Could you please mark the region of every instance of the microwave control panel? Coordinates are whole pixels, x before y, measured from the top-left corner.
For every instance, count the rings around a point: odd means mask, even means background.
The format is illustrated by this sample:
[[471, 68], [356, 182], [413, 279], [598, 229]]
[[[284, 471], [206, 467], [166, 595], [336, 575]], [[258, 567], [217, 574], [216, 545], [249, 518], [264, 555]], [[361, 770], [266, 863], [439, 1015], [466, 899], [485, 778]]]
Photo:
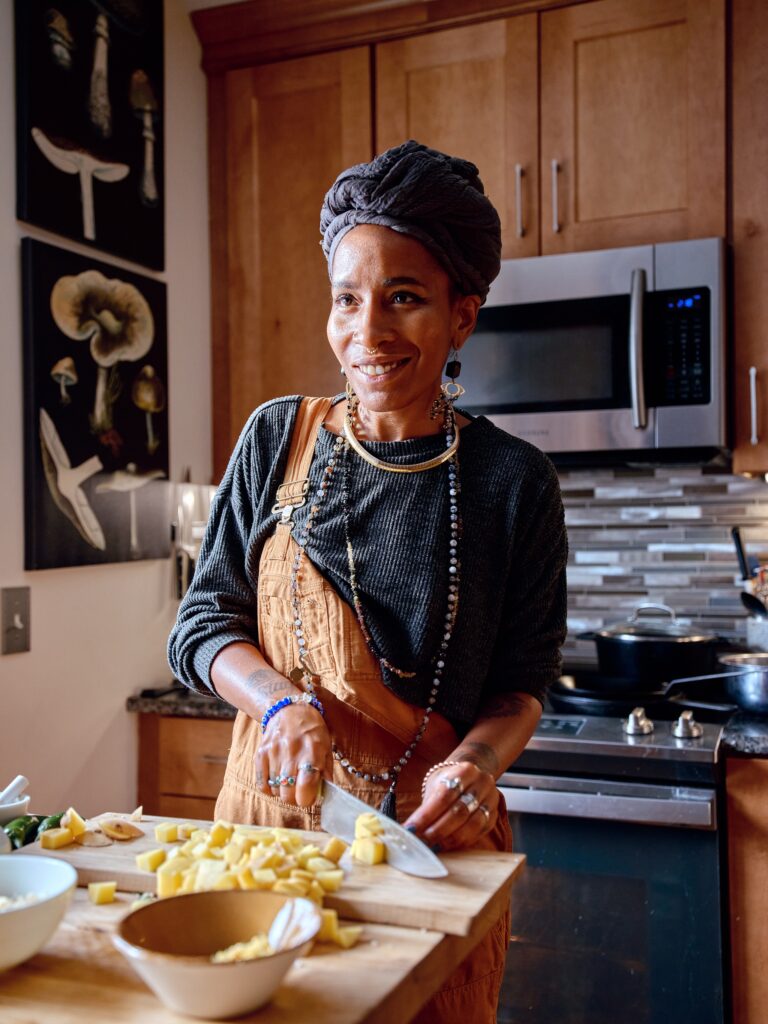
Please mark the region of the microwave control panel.
[[655, 315], [654, 343], [650, 355], [653, 362], [653, 371], [645, 379], [655, 381], [658, 389], [654, 404], [662, 406], [703, 404], [710, 402], [710, 296], [707, 288], [655, 292], [653, 296]]

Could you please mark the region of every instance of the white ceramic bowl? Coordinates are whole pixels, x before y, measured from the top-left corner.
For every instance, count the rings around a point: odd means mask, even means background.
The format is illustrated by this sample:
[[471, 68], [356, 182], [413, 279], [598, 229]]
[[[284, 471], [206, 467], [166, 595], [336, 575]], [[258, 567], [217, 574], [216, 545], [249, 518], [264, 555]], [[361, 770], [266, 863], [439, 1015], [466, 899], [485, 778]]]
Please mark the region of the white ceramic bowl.
[[53, 858], [33, 855], [11, 854], [0, 858], [0, 895], [11, 897], [35, 893], [41, 897], [36, 902], [17, 909], [0, 912], [0, 971], [21, 963], [39, 951], [55, 931], [70, 902], [77, 883], [77, 873], [69, 863]]
[[30, 795], [25, 795], [10, 803], [0, 804], [0, 826], [6, 824], [16, 818], [27, 814], [30, 801]]
[[294, 961], [308, 952], [321, 923], [320, 911], [311, 901], [298, 899], [306, 913], [307, 926], [295, 946], [266, 957], [231, 963], [212, 963], [210, 957], [215, 952], [267, 932], [279, 909], [289, 897], [265, 891], [231, 890], [194, 893], [166, 898], [146, 905], [128, 914], [119, 924], [113, 942], [159, 999], [171, 1010], [194, 1017], [218, 1019], [237, 1016], [258, 1009], [271, 998]]

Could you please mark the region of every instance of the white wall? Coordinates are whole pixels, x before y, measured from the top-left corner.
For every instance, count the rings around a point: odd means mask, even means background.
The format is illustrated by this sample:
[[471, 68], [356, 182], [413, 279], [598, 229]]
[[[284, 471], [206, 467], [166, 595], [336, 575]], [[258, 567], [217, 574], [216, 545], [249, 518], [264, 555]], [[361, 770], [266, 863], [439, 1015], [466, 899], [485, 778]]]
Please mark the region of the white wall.
[[[165, 642], [175, 615], [170, 562], [156, 561], [31, 572], [23, 571], [22, 358], [20, 283], [20, 238], [25, 234], [87, 254], [92, 251], [15, 221], [15, 145], [13, 1], [0, 0], [0, 346], [3, 353], [0, 393], [0, 586], [31, 587], [31, 652], [0, 657], [0, 788], [18, 772], [29, 776], [34, 808], [51, 813], [73, 803], [83, 814], [134, 808], [136, 794], [137, 718], [124, 710], [126, 697], [141, 688], [167, 683], [171, 676], [165, 660]], [[190, 465], [195, 482], [207, 482], [211, 472], [210, 434], [209, 279], [205, 77], [199, 67], [200, 51], [183, 0], [165, 0], [166, 273], [156, 276], [168, 284], [169, 405], [172, 478], [178, 479], [183, 466]], [[104, 255], [107, 260], [145, 274], [147, 270]]]

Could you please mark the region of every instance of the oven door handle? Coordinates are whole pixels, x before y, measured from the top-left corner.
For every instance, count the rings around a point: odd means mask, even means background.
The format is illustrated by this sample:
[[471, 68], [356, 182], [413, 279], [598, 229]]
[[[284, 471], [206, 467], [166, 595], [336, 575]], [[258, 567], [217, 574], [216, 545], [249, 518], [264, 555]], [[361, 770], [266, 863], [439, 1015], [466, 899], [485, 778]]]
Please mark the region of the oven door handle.
[[534, 777], [526, 776], [526, 784], [510, 786], [502, 784], [498, 787], [505, 800], [508, 812], [603, 820], [642, 825], [692, 828], [713, 831], [717, 829], [716, 798], [714, 793], [697, 793], [693, 795], [630, 795], [600, 791], [598, 783], [594, 792], [564, 788], [552, 788], [550, 778], [542, 779], [546, 788], [536, 788]]
[[643, 321], [643, 305], [646, 288], [646, 274], [644, 269], [638, 267], [632, 271], [631, 280], [629, 336], [629, 370], [633, 428], [644, 430], [647, 426], [647, 413], [644, 378], [643, 355], [644, 328]]

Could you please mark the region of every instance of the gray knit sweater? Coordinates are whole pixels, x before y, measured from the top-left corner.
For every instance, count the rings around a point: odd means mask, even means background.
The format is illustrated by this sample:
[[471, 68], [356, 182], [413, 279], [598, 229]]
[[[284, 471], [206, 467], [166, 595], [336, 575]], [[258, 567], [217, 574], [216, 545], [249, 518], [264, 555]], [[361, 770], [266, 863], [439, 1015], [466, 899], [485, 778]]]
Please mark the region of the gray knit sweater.
[[[527, 692], [541, 699], [560, 671], [560, 648], [565, 636], [566, 599], [565, 570], [567, 543], [558, 480], [553, 465], [539, 450], [479, 417], [462, 429], [459, 453], [463, 530], [460, 542], [461, 579], [459, 607], [436, 707], [463, 733], [475, 719], [481, 699], [500, 692]], [[349, 451], [351, 536], [366, 619], [379, 654], [400, 668], [418, 673], [404, 680], [384, 670], [383, 680], [401, 699], [426, 707], [432, 676], [430, 666], [440, 644], [447, 605], [448, 569], [448, 487], [446, 466], [411, 475], [381, 472]], [[257, 643], [257, 575], [262, 547], [277, 521], [271, 511], [277, 486], [282, 482], [300, 397], [274, 399], [258, 408], [245, 426], [216, 495], [192, 584], [183, 600], [169, 642], [169, 662], [176, 676], [190, 688], [211, 691], [210, 663], [226, 645], [240, 641]], [[343, 526], [340, 476], [337, 472], [311, 533], [306, 553], [345, 601], [352, 604]], [[403, 441], [366, 443], [372, 453], [393, 462], [418, 462], [441, 453], [445, 443], [442, 435]], [[310, 474], [310, 486], [316, 489], [336, 437], [321, 427]], [[308, 513], [308, 504], [293, 514], [300, 525]]]

